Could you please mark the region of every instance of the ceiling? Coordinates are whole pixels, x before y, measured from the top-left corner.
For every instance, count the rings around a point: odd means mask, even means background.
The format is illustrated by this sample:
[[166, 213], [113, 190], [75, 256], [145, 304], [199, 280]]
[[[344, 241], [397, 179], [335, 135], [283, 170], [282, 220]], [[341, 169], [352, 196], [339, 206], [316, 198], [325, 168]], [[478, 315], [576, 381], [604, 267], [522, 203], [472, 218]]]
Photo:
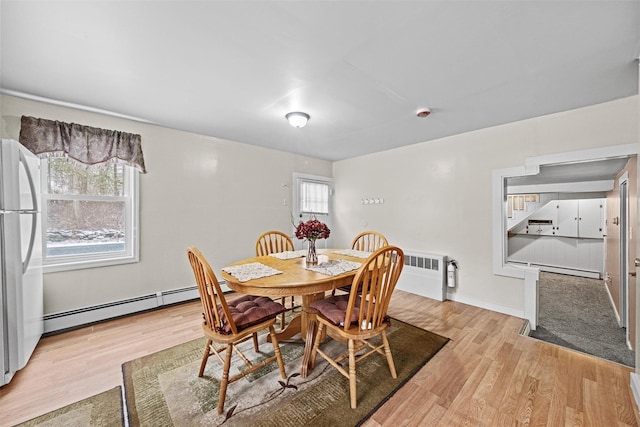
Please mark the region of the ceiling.
[[628, 161], [628, 157], [621, 157], [594, 161], [546, 165], [541, 165], [539, 173], [535, 175], [531, 175], [507, 178], [507, 186], [519, 186], [528, 185], [541, 186], [549, 184], [562, 184], [579, 182], [584, 184], [583, 192], [589, 190], [588, 183], [596, 183], [600, 181], [613, 181], [617, 175], [625, 166]]
[[[563, 1], [283, 1], [27, 1], [1, 0], [1, 62], [0, 87], [3, 93], [48, 100], [119, 115], [167, 127], [333, 161], [608, 101], [638, 94], [638, 62], [640, 35], [640, 1]], [[307, 126], [298, 130], [287, 125], [285, 113], [302, 110], [312, 116]], [[428, 107], [432, 112], [427, 118], [418, 118], [415, 113]]]

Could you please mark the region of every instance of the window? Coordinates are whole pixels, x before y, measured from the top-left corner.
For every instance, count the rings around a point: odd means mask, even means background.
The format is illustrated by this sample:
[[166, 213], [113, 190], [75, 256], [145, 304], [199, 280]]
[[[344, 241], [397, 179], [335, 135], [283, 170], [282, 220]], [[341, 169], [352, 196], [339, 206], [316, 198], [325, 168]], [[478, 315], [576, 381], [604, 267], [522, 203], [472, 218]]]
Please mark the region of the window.
[[300, 185], [300, 212], [308, 214], [329, 214], [329, 185], [325, 182], [321, 182], [306, 180], [301, 180]]
[[513, 195], [507, 195], [507, 218], [512, 219], [515, 215], [515, 211], [526, 211], [526, 203], [530, 202], [535, 203], [539, 203], [539, 194], [515, 194]]
[[[332, 198], [333, 194], [332, 189], [332, 182], [331, 178], [315, 175], [293, 173], [292, 177], [293, 181], [292, 204], [292, 224], [294, 229], [300, 221], [304, 222], [315, 217], [320, 220], [332, 230]], [[328, 239], [322, 239], [320, 244], [326, 247], [331, 247], [332, 241], [334, 234], [332, 233]], [[297, 249], [301, 249], [304, 241], [300, 239], [300, 245], [296, 245]]]
[[64, 157], [54, 157], [42, 160], [42, 210], [44, 242], [43, 255], [45, 272], [95, 267], [133, 262], [138, 262], [138, 174], [132, 167], [117, 163], [102, 167], [92, 167], [80, 166]]

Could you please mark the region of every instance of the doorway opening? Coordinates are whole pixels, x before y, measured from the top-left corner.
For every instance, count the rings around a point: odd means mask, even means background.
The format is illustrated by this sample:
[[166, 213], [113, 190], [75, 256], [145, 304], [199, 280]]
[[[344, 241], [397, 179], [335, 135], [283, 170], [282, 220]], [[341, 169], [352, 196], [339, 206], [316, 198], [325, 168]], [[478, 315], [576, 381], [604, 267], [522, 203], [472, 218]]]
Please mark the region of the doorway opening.
[[[630, 144], [589, 150], [530, 158], [526, 159], [524, 166], [493, 171], [494, 203], [494, 274], [524, 278], [524, 308], [525, 318], [529, 321], [530, 329], [535, 330], [540, 323], [539, 310], [540, 290], [538, 284], [539, 273], [542, 268], [534, 262], [516, 263], [510, 261], [508, 206], [508, 194], [533, 194], [558, 193], [560, 199], [591, 199], [604, 195], [613, 189], [615, 179], [624, 164], [631, 163], [628, 159], [637, 155], [637, 144]], [[626, 252], [621, 255], [615, 276], [624, 275], [625, 279], [610, 297], [612, 301], [618, 301], [622, 294], [627, 298], [625, 304], [630, 303], [628, 296], [628, 285], [623, 284], [629, 276], [628, 261], [630, 254]], [[619, 319], [620, 326], [627, 320], [627, 336], [636, 332], [628, 330], [635, 329], [635, 304], [625, 312], [620, 311], [621, 304], [615, 304]], [[544, 225], [549, 225], [549, 235], [554, 236], [557, 224], [552, 218]], [[601, 242], [600, 261], [604, 273], [604, 246]], [[629, 245], [616, 247], [615, 252], [628, 251]], [[629, 221], [634, 222], [626, 216], [625, 230], [629, 231]], [[623, 192], [629, 192], [629, 186], [621, 188]], [[576, 211], [576, 222], [581, 217]], [[626, 270], [619, 269], [623, 263]], [[539, 218], [534, 222], [542, 224]], [[625, 200], [629, 198], [629, 194], [625, 194]], [[535, 278], [527, 280], [527, 276]], [[598, 278], [602, 279], [602, 272]]]

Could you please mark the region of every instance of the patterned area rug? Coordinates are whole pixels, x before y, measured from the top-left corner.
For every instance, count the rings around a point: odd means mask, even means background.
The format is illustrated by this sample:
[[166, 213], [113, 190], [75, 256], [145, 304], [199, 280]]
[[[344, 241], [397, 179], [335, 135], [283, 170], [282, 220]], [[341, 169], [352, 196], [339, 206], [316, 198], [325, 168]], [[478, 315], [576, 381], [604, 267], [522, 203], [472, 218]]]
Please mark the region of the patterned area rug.
[[[299, 376], [300, 364], [304, 349], [302, 342], [283, 342], [280, 346], [283, 354], [288, 380], [282, 380], [275, 362], [228, 386], [224, 414], [217, 415], [219, 384], [222, 365], [215, 355], [209, 359], [204, 377], [198, 379], [197, 374], [205, 343], [204, 337], [124, 364], [123, 370], [127, 408], [131, 426], [292, 426], [325, 425], [356, 426], [364, 421], [423, 366], [447, 343], [448, 339], [394, 319], [388, 333], [398, 375], [398, 379], [392, 379], [384, 357], [374, 354], [360, 362], [357, 367], [357, 385], [358, 407], [354, 410], [350, 409], [348, 380], [318, 355], [315, 367], [306, 379]], [[262, 335], [260, 348], [265, 354], [255, 353], [251, 341], [243, 342], [243, 350], [251, 360], [259, 360], [273, 353], [272, 345], [264, 343], [266, 338]], [[321, 347], [331, 354], [342, 354], [344, 347], [332, 340], [326, 340]], [[233, 367], [243, 365], [239, 358], [234, 354]]]
[[122, 399], [122, 388], [119, 386], [112, 389], [48, 413], [28, 421], [20, 424], [15, 427], [43, 427], [66, 426], [108, 427], [123, 426], [124, 422]]

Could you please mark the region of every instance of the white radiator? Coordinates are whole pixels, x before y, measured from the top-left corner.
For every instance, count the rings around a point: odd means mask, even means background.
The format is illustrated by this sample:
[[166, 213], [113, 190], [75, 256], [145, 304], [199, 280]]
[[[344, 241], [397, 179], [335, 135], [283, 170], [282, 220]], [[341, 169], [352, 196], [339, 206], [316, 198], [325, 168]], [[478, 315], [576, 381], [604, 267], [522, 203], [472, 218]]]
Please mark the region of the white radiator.
[[404, 291], [442, 301], [446, 300], [447, 293], [446, 278], [447, 260], [446, 256], [419, 252], [405, 251], [405, 261], [403, 269], [397, 284], [396, 288]]

